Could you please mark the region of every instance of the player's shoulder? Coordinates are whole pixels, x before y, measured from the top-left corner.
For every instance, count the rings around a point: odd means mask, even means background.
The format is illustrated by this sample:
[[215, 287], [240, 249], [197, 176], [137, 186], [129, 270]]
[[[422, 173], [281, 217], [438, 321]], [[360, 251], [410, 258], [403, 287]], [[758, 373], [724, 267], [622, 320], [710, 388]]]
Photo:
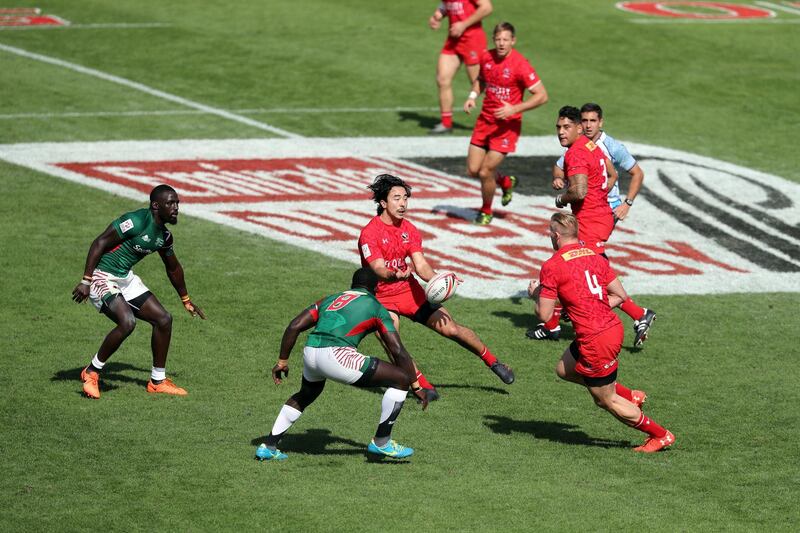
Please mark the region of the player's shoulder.
[[117, 218], [114, 222], [123, 236], [133, 235], [139, 231], [143, 230], [145, 226], [149, 224], [152, 219], [151, 211], [147, 208], [144, 208], [124, 213]]
[[375, 216], [361, 229], [361, 234], [373, 232], [379, 229], [383, 225], [380, 220], [379, 216]]

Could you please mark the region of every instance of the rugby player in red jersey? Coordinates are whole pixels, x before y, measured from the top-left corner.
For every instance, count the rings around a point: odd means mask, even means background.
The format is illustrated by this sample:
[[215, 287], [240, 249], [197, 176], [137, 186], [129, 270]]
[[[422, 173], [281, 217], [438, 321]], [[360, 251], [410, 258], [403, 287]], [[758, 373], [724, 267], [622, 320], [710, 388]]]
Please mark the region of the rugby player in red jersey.
[[[516, 184], [516, 177], [498, 174], [497, 170], [507, 154], [514, 152], [521, 131], [522, 113], [536, 108], [546, 103], [548, 96], [544, 85], [526, 58], [514, 48], [516, 41], [514, 25], [503, 21], [495, 27], [493, 33], [494, 49], [483, 53], [480, 63], [480, 72], [464, 105], [465, 112], [469, 113], [476, 105], [476, 97], [485, 90], [481, 112], [476, 121], [468, 152], [467, 163], [467, 173], [481, 180], [482, 205], [475, 220], [476, 224], [484, 225], [491, 223], [493, 216], [492, 206], [497, 185], [503, 190], [502, 205], [506, 205], [512, 200], [512, 190]], [[532, 94], [523, 102], [523, 95], [526, 90]]]
[[[556, 128], [560, 145], [568, 148], [564, 156], [564, 178], [555, 176], [553, 187], [568, 185], [567, 191], [556, 197], [556, 206], [562, 208], [569, 204], [580, 225], [580, 239], [588, 247], [607, 259], [604, 246], [615, 226], [614, 216], [607, 199], [609, 189], [617, 181], [617, 173], [611, 161], [599, 146], [585, 135], [581, 111], [571, 105], [560, 108]], [[619, 304], [621, 310], [634, 319], [634, 347], [640, 347], [646, 339], [656, 315], [652, 309], [643, 308], [628, 297]], [[529, 332], [529, 336], [536, 339], [557, 338], [559, 313], [557, 311], [548, 323], [541, 324]]]
[[491, 0], [448, 0], [441, 3], [429, 20], [430, 29], [438, 30], [444, 17], [448, 17], [449, 23], [448, 35], [439, 56], [436, 74], [436, 81], [438, 86], [441, 122], [430, 131], [431, 134], [442, 134], [451, 133], [453, 128], [453, 99], [452, 83], [461, 63], [464, 63], [471, 85], [478, 76], [480, 56], [487, 49], [487, 40], [481, 22], [486, 17], [492, 12]]
[[551, 241], [556, 253], [542, 265], [538, 282], [532, 281], [529, 287], [529, 294], [536, 302], [538, 316], [543, 321], [549, 321], [558, 299], [570, 315], [575, 330], [576, 338], [565, 351], [556, 367], [556, 373], [560, 378], [586, 387], [597, 405], [606, 410], [622, 422], [648, 435], [646, 442], [634, 451], [653, 453], [675, 443], [674, 435], [645, 415], [640, 408], [648, 396], [642, 391], [632, 390], [617, 382], [618, 358], [624, 335], [622, 323], [612, 309], [628, 296], [607, 260], [579, 240], [579, 222], [573, 214], [557, 213], [551, 217], [549, 228]]
[[[388, 313], [374, 296], [378, 278], [369, 267], [362, 267], [354, 273], [350, 290], [325, 297], [298, 314], [285, 329], [281, 344], [279, 358], [272, 370], [274, 383], [280, 384], [289, 371], [288, 359], [300, 333], [314, 327], [306, 342], [303, 354], [302, 388], [285, 402], [266, 441], [257, 448], [255, 457], [261, 460], [284, 460], [288, 456], [276, 448], [284, 433], [300, 418], [304, 411], [322, 393], [327, 379], [359, 387], [387, 387], [382, 400], [381, 415], [376, 434], [366, 449], [371, 453], [394, 458], [404, 458], [413, 454], [414, 450], [396, 443], [391, 437], [392, 428], [402, 408], [414, 375], [414, 367], [410, 356], [404, 347]], [[356, 348], [366, 335], [378, 330], [395, 364], [359, 353]], [[427, 400], [423, 397], [423, 410], [427, 405]]]
[[[427, 301], [424, 290], [415, 277], [414, 273], [424, 281], [430, 280], [436, 273], [424, 256], [421, 237], [416, 227], [405, 218], [411, 188], [400, 178], [387, 174], [378, 175], [369, 187], [373, 194], [373, 199], [377, 204], [377, 215], [362, 229], [358, 244], [362, 265], [371, 267], [380, 280], [377, 287], [376, 296], [389, 312], [398, 330], [400, 315], [427, 326], [441, 335], [453, 340], [477, 356], [506, 384], [514, 383], [514, 374], [510, 367], [500, 362], [472, 330], [456, 322], [447, 310], [439, 304], [432, 304]], [[417, 377], [421, 385], [428, 390], [435, 391], [422, 374], [417, 371]], [[411, 259], [411, 265], [407, 265], [407, 259]], [[432, 400], [439, 396], [433, 395]]]

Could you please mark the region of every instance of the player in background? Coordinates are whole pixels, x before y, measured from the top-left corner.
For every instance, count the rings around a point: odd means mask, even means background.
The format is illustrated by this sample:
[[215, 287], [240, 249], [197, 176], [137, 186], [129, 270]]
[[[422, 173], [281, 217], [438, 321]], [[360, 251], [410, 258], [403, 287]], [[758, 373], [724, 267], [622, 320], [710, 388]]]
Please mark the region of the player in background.
[[[285, 329], [281, 344], [279, 358], [272, 370], [274, 383], [280, 384], [289, 371], [288, 359], [300, 333], [316, 326], [308, 337], [303, 353], [303, 368], [301, 389], [289, 398], [281, 409], [267, 438], [256, 450], [256, 458], [263, 460], [282, 460], [288, 457], [276, 448], [281, 438], [323, 391], [327, 378], [358, 387], [387, 387], [382, 399], [380, 420], [375, 435], [367, 448], [369, 453], [396, 458], [412, 456], [414, 450], [399, 444], [391, 438], [392, 429], [401, 411], [414, 375], [414, 367], [410, 356], [404, 347], [388, 313], [374, 296], [377, 278], [372, 269], [362, 267], [354, 273], [350, 290], [325, 297], [298, 314]], [[371, 331], [379, 331], [395, 363], [391, 364], [374, 357], [362, 355], [357, 348], [362, 339]], [[422, 393], [423, 410], [428, 404]]]
[[173, 237], [166, 224], [178, 224], [179, 196], [171, 186], [161, 184], [151, 190], [149, 207], [126, 213], [112, 222], [91, 244], [86, 261], [83, 278], [72, 292], [73, 300], [79, 304], [88, 298], [98, 310], [117, 324], [107, 335], [89, 364], [81, 373], [83, 392], [89, 397], [97, 400], [100, 396], [99, 377], [107, 361], [134, 330], [137, 319], [149, 322], [153, 326], [151, 343], [153, 364], [147, 388], [148, 393], [161, 393], [184, 396], [187, 392], [167, 378], [165, 370], [172, 329], [172, 317], [132, 270], [133, 266], [152, 252], [158, 252], [165, 266], [167, 275], [187, 311], [192, 315], [205, 319], [203, 311], [190, 300], [184, 279], [184, 271], [173, 250]]
[[[587, 137], [600, 147], [613, 164], [618, 174], [622, 169], [630, 174], [631, 179], [627, 194], [624, 200], [620, 197], [618, 180], [608, 192], [608, 201], [616, 220], [625, 220], [643, 183], [644, 173], [636, 160], [623, 144], [606, 133], [603, 128], [604, 124], [603, 113], [601, 106], [595, 103], [586, 103], [581, 108], [581, 121], [584, 133]], [[564, 178], [564, 159], [562, 155], [553, 167], [554, 189], [563, 189], [565, 183]]]
[[[377, 207], [377, 215], [362, 229], [358, 243], [362, 266], [369, 266], [379, 278], [376, 294], [379, 301], [388, 309], [396, 327], [399, 331], [399, 316], [405, 316], [413, 321], [427, 326], [441, 335], [451, 339], [477, 356], [506, 384], [514, 383], [514, 375], [512, 369], [499, 361], [472, 330], [456, 322], [444, 307], [427, 301], [424, 290], [415, 277], [414, 273], [424, 281], [430, 280], [436, 273], [424, 256], [421, 235], [416, 227], [405, 218], [411, 189], [401, 178], [387, 174], [378, 175], [369, 187]], [[422, 387], [432, 392], [431, 399], [437, 399], [438, 395], [422, 373], [417, 370], [416, 377]], [[407, 258], [411, 260], [413, 271], [407, 263]]]
[[[585, 135], [580, 110], [566, 105], [560, 110], [556, 128], [560, 144], [568, 148], [564, 156], [564, 178], [554, 177], [553, 188], [562, 188], [568, 184], [567, 191], [556, 198], [556, 206], [560, 208], [569, 204], [580, 223], [580, 239], [588, 246], [607, 259], [604, 246], [615, 226], [614, 216], [608, 201], [609, 177], [614, 186], [617, 181], [617, 174], [612, 162], [601, 147]], [[634, 346], [640, 347], [646, 339], [650, 328], [656, 316], [653, 310], [640, 307], [629, 297], [619, 304], [620, 309], [634, 319]], [[540, 325], [528, 332], [528, 336], [538, 340], [558, 338], [560, 334], [559, 317], [561, 310], [557, 308], [550, 321]]]
[[560, 378], [586, 387], [597, 405], [625, 424], [647, 434], [648, 438], [642, 446], [637, 447], [634, 451], [652, 453], [674, 444], [675, 438], [673, 434], [645, 415], [640, 408], [648, 396], [642, 391], [629, 389], [617, 381], [618, 369], [618, 358], [624, 336], [624, 327], [612, 308], [627, 297], [623, 288], [607, 260], [579, 241], [579, 221], [571, 214], [557, 213], [552, 215], [549, 227], [551, 241], [556, 253], [542, 265], [538, 282], [534, 280], [529, 286], [528, 293], [535, 301], [539, 318], [546, 323], [554, 312], [557, 298], [569, 313], [575, 329], [576, 338], [564, 352], [555, 370]]
[[429, 19], [429, 25], [432, 30], [438, 30], [444, 17], [448, 17], [449, 23], [448, 36], [438, 58], [436, 77], [439, 93], [439, 100], [441, 121], [429, 132], [432, 134], [444, 134], [451, 133], [453, 129], [453, 98], [452, 83], [461, 64], [464, 63], [471, 85], [478, 76], [480, 56], [487, 49], [487, 40], [481, 21], [491, 13], [493, 8], [490, 0], [453, 0], [442, 2]]
[[[464, 105], [464, 111], [468, 113], [476, 106], [476, 98], [485, 91], [481, 112], [476, 121], [468, 150], [467, 171], [469, 176], [479, 178], [481, 182], [482, 204], [475, 220], [476, 224], [485, 225], [491, 223], [493, 216], [492, 206], [497, 185], [502, 189], [502, 206], [507, 205], [512, 199], [512, 191], [516, 184], [516, 177], [499, 174], [497, 170], [507, 154], [514, 152], [521, 132], [522, 113], [536, 108], [548, 102], [548, 95], [544, 85], [534, 69], [523, 55], [514, 49], [516, 42], [514, 25], [503, 21], [495, 27], [493, 33], [494, 49], [485, 52], [481, 57], [480, 72]], [[526, 90], [531, 94], [523, 101], [523, 95]]]

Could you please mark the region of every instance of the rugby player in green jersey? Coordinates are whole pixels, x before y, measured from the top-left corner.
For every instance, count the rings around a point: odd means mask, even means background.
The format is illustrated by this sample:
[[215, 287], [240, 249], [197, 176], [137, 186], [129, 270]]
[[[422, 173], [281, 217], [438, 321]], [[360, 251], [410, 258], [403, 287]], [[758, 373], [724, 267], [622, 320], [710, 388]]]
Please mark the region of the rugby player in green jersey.
[[[300, 333], [315, 326], [306, 343], [303, 354], [303, 371], [301, 389], [289, 398], [283, 406], [268, 437], [256, 450], [256, 458], [262, 460], [282, 460], [288, 457], [276, 448], [279, 440], [306, 409], [322, 393], [327, 378], [359, 387], [388, 386], [382, 399], [380, 420], [374, 437], [366, 451], [381, 456], [404, 458], [413, 454], [413, 449], [399, 444], [391, 438], [391, 431], [404, 403], [415, 374], [411, 357], [404, 347], [388, 312], [374, 296], [378, 278], [371, 268], [365, 266], [354, 273], [350, 290], [325, 297], [304, 310], [291, 321], [283, 334], [278, 361], [272, 370], [273, 381], [279, 385], [288, 374], [288, 359]], [[361, 354], [356, 349], [365, 335], [378, 330], [395, 364]], [[423, 410], [427, 405], [426, 396], [419, 386], [413, 392], [422, 402]]]
[[186, 288], [183, 269], [173, 250], [173, 237], [166, 224], [177, 224], [179, 201], [176, 191], [168, 185], [158, 185], [150, 192], [150, 207], [126, 213], [115, 220], [93, 242], [89, 250], [82, 279], [72, 292], [73, 301], [80, 303], [89, 299], [97, 309], [116, 323], [116, 327], [108, 333], [89, 365], [81, 373], [83, 391], [89, 398], [100, 398], [99, 377], [108, 359], [134, 330], [137, 318], [151, 324], [153, 328], [151, 345], [153, 360], [151, 378], [147, 385], [147, 392], [186, 395], [186, 391], [166, 378], [165, 369], [172, 328], [172, 317], [131, 269], [138, 262], [152, 252], [158, 252], [166, 268], [167, 275], [182, 301], [185, 309], [192, 315], [205, 319], [203, 311], [191, 301]]

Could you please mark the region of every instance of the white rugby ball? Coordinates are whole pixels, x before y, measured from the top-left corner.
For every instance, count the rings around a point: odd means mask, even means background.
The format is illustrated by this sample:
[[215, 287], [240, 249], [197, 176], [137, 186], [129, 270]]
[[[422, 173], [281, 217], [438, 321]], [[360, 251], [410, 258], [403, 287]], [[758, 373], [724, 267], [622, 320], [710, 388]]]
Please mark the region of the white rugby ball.
[[458, 284], [458, 280], [456, 274], [450, 271], [444, 271], [439, 273], [429, 280], [425, 292], [427, 301], [434, 304], [444, 302], [455, 294]]

